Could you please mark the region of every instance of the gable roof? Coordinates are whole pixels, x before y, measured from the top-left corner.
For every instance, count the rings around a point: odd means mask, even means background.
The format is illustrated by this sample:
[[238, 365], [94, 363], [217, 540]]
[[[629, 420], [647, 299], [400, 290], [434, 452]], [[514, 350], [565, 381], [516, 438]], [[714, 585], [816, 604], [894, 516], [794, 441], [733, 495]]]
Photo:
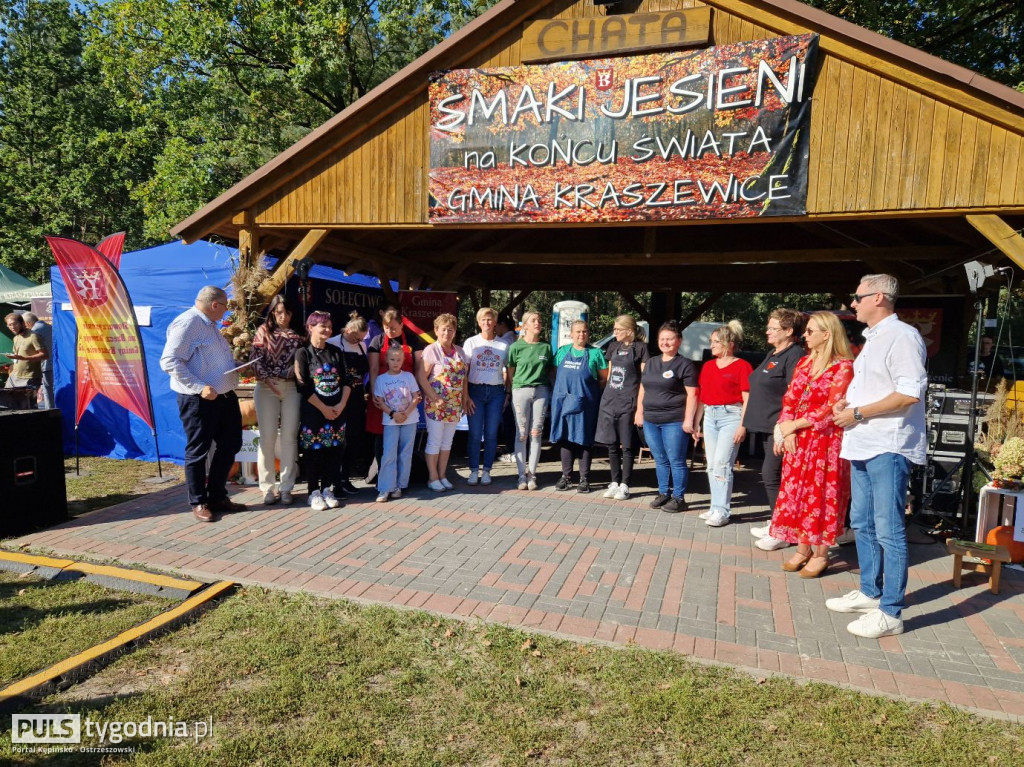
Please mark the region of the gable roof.
[[[376, 123], [426, 90], [429, 72], [456, 68], [517, 25], [532, 17], [557, 0], [504, 0], [420, 57], [173, 228], [170, 234], [190, 242], [202, 237], [315, 164], [339, 146], [371, 128]], [[932, 83], [950, 88], [983, 102], [988, 108], [982, 116], [1024, 135], [1024, 94], [963, 67], [948, 62], [794, 0], [703, 0], [705, 5], [763, 24], [786, 28], [787, 35], [810, 31], [821, 34], [823, 51], [873, 69], [901, 69], [914, 74], [920, 88]]]

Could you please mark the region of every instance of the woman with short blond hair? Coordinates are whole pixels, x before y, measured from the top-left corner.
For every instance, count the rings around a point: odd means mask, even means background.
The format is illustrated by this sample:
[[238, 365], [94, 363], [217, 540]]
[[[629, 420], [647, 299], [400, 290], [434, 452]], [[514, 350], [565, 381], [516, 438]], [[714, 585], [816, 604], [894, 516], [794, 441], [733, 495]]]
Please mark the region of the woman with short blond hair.
[[454, 344], [458, 321], [453, 315], [445, 313], [434, 319], [434, 332], [437, 340], [423, 351], [416, 375], [420, 387], [424, 394], [427, 432], [427, 443], [425, 449], [425, 459], [429, 474], [428, 487], [438, 493], [453, 488], [446, 476], [451, 447], [455, 431], [465, 409], [468, 398], [468, 361], [462, 348]]
[[[497, 450], [498, 434], [502, 421], [503, 410], [510, 400], [511, 390], [506, 384], [505, 373], [509, 343], [496, 335], [498, 315], [491, 307], [483, 307], [476, 313], [476, 320], [481, 332], [465, 341], [463, 348], [469, 361], [467, 414], [468, 418], [468, 444], [469, 484], [490, 484], [492, 468]], [[480, 460], [481, 442], [483, 443], [483, 455], [482, 474]]]

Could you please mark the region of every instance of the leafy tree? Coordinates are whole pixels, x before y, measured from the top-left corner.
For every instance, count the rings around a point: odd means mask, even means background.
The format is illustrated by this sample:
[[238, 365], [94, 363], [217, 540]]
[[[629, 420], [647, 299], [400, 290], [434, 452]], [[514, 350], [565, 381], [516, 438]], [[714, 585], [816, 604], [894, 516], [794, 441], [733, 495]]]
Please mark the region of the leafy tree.
[[169, 228], [343, 109], [486, 8], [489, 0], [320, 0], [311, 3], [288, 0], [207, 0], [193, 4], [174, 0], [93, 0], [89, 49], [115, 92], [121, 94], [123, 108], [131, 109], [162, 136], [152, 174], [132, 190], [146, 214], [145, 233], [148, 238], [165, 239]]
[[53, 261], [42, 235], [59, 234], [94, 242], [117, 228], [141, 229], [141, 213], [131, 205], [128, 191], [136, 178], [146, 176], [150, 137], [144, 127], [138, 130], [127, 123], [102, 85], [98, 72], [83, 60], [81, 39], [82, 15], [65, 0], [0, 0], [0, 169], [0, 259], [14, 270], [41, 281], [48, 279], [45, 269]]
[[1024, 90], [1024, 4], [1019, 0], [802, 0], [808, 4], [954, 63], [959, 64], [1000, 82]]

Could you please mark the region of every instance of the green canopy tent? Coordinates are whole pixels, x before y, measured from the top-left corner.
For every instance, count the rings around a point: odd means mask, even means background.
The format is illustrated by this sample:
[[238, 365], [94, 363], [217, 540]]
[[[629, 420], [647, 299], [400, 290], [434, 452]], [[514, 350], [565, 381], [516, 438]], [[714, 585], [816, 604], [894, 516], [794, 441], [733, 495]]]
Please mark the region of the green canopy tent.
[[[32, 299], [39, 297], [48, 297], [50, 293], [50, 284], [40, 285], [22, 276], [0, 264], [0, 317], [4, 316], [15, 309], [27, 309]], [[0, 354], [12, 351], [13, 347], [11, 337], [4, 323], [0, 328]]]

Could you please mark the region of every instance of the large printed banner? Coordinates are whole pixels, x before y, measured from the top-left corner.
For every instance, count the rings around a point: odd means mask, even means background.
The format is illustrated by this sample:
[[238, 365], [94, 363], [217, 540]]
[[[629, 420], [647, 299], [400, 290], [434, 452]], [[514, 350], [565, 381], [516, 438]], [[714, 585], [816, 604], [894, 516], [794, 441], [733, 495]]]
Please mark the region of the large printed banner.
[[431, 126], [430, 219], [432, 223], [631, 221], [801, 215], [806, 213], [810, 104], [817, 63], [818, 35], [803, 35], [733, 44], [706, 49], [544, 65], [439, 72], [432, 74], [429, 93]]
[[[144, 353], [132, 305], [124, 282], [108, 258], [96, 249], [72, 239], [46, 236], [68, 290], [77, 326], [77, 403], [75, 421], [77, 425], [93, 397], [100, 393], [137, 415], [153, 429], [154, 424], [151, 412], [145, 372]], [[106, 242], [105, 249], [116, 250], [119, 259], [121, 246]]]

